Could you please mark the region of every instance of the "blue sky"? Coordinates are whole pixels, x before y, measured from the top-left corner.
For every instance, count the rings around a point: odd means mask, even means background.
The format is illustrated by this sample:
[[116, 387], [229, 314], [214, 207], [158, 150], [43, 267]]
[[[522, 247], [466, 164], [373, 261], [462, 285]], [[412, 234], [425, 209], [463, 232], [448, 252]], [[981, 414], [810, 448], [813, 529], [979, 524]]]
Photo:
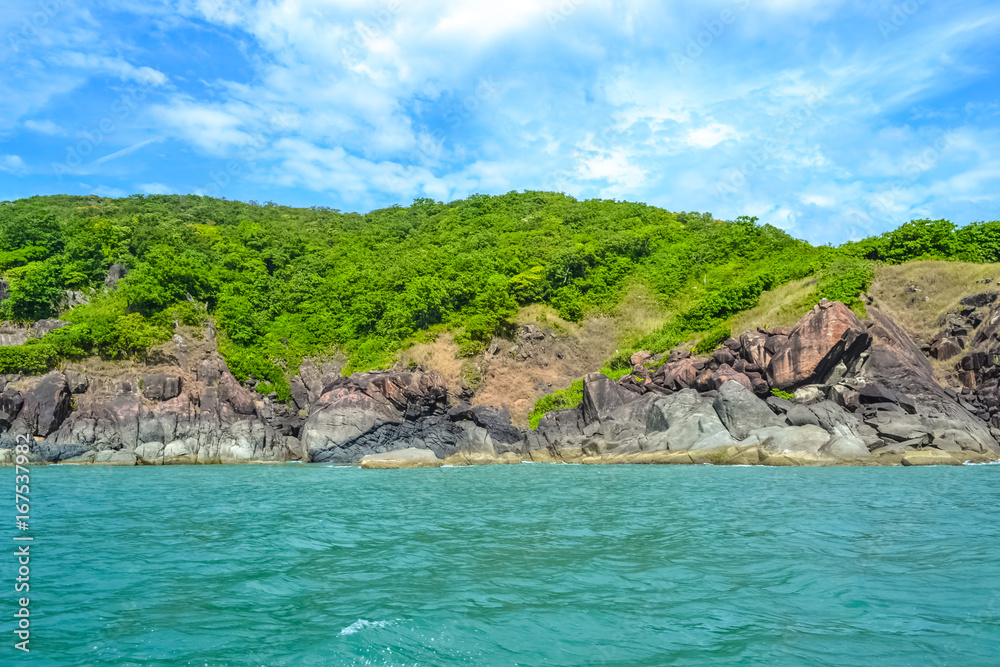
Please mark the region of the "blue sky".
[[959, 223], [1000, 218], [1000, 5], [994, 2], [725, 0], [696, 3], [586, 0], [427, 1], [271, 0], [6, 0], [0, 28], [0, 200], [43, 194], [199, 193], [222, 197], [363, 211], [425, 197], [448, 201], [469, 195], [531, 189], [563, 191], [574, 196], [638, 200], [678, 211], [709, 211], [722, 219], [750, 214], [816, 243], [837, 242], [884, 231], [915, 217], [947, 218]]

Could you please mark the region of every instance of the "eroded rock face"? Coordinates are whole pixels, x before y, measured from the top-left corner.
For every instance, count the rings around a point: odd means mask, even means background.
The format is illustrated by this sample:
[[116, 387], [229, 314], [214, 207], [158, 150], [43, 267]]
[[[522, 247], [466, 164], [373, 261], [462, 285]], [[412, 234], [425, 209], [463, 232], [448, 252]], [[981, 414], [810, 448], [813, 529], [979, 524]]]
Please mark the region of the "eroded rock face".
[[409, 448], [426, 449], [442, 459], [459, 452], [493, 456], [498, 454], [496, 442], [503, 445], [503, 451], [522, 451], [520, 432], [516, 434], [510, 425], [507, 412], [469, 407], [451, 409], [444, 377], [435, 372], [410, 373], [365, 373], [333, 381], [319, 398], [302, 429], [301, 440], [304, 453], [309, 461], [351, 465], [368, 455]]
[[[238, 382], [217, 354], [167, 355], [142, 376], [88, 374], [80, 371], [23, 379], [10, 375], [0, 398], [0, 462], [18, 434], [36, 436], [31, 455], [41, 460], [133, 465], [301, 460], [349, 465], [367, 459], [375, 467], [401, 467], [407, 457], [458, 465], [501, 462], [591, 460], [646, 463], [828, 464], [838, 462], [898, 462], [912, 452], [934, 449], [934, 460], [988, 460], [1000, 457], [1000, 449], [985, 420], [996, 419], [996, 435], [1000, 435], [1000, 366], [989, 359], [1000, 358], [1000, 304], [976, 335], [975, 351], [961, 362], [984, 391], [960, 395], [940, 387], [925, 355], [893, 321], [872, 309], [873, 322], [860, 322], [844, 305], [822, 303], [791, 329], [762, 329], [726, 340], [713, 354], [692, 356], [687, 348], [676, 348], [667, 359], [637, 353], [632, 372], [617, 382], [597, 373], [585, 377], [583, 402], [577, 408], [547, 413], [536, 430], [523, 433], [512, 426], [506, 410], [453, 402], [442, 375], [424, 372], [377, 372], [341, 377], [335, 367], [306, 365], [291, 381], [292, 403], [286, 405], [248, 389], [258, 381]], [[770, 395], [779, 387], [795, 391], [790, 399]], [[420, 452], [400, 457], [399, 449]]]
[[[762, 461], [769, 465], [790, 465], [805, 462], [863, 462], [873, 458], [895, 464], [904, 453], [931, 446], [952, 456], [998, 458], [1000, 449], [993, 435], [1000, 435], [1000, 393], [972, 404], [940, 387], [927, 360], [905, 332], [878, 311], [870, 309], [873, 322], [861, 322], [841, 303], [820, 303], [792, 329], [757, 330], [726, 341], [709, 357], [693, 357], [677, 349], [651, 372], [640, 366], [619, 382], [619, 393], [612, 390], [610, 380], [589, 375], [587, 384], [596, 388], [587, 419], [582, 408], [547, 415], [537, 432], [527, 434], [527, 452], [544, 451], [552, 459], [559, 459], [669, 455], [663, 462], [676, 462], [680, 452], [706, 452], [728, 462]], [[997, 332], [983, 343], [1000, 360], [1000, 306], [990, 320]], [[791, 400], [771, 395], [771, 389], [795, 390]], [[990, 387], [1000, 391], [1000, 361]], [[996, 416], [997, 428], [992, 436], [984, 420]], [[975, 359], [979, 370], [985, 352]], [[643, 414], [647, 419], [644, 433], [640, 424]], [[705, 412], [710, 405], [715, 416]]]

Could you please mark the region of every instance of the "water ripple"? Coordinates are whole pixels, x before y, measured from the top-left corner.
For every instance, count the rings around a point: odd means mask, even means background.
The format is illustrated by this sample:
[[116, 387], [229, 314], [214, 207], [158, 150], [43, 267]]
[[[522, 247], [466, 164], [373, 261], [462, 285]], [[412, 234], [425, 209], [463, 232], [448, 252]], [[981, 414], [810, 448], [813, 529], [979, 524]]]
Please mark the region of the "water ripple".
[[[395, 471], [300, 465], [151, 468], [50, 467], [33, 471], [32, 664], [47, 665], [678, 665], [727, 664], [812, 665], [992, 665], [1000, 642], [1000, 530], [993, 514], [1000, 501], [1000, 468], [993, 466], [921, 469], [883, 468], [790, 469], [699, 467], [529, 465]], [[3, 575], [12, 581], [11, 560], [5, 558]]]

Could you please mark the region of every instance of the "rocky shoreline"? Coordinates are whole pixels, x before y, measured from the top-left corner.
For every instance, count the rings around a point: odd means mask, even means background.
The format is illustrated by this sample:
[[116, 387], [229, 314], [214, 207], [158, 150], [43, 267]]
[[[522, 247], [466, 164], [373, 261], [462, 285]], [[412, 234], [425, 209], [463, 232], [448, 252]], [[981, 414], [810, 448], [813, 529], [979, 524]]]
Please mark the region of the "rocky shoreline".
[[[958, 362], [962, 388], [941, 386], [924, 352], [936, 355], [960, 346], [938, 344], [923, 352], [895, 322], [872, 307], [865, 322], [839, 302], [821, 302], [792, 328], [750, 331], [726, 341], [710, 355], [694, 356], [683, 346], [659, 357], [641, 352], [632, 356], [633, 371], [616, 381], [597, 373], [586, 376], [581, 406], [548, 413], [534, 431], [515, 428], [505, 407], [472, 406], [449, 394], [444, 377], [435, 372], [373, 372], [344, 376], [306, 363], [291, 382], [293, 402], [287, 406], [253, 391], [236, 380], [210, 340], [199, 348], [178, 339], [140, 372], [95, 376], [70, 368], [33, 378], [6, 377], [0, 397], [0, 463], [10, 463], [17, 435], [33, 437], [30, 459], [34, 463], [142, 465], [305, 462], [380, 468], [549, 462], [596, 464], [839, 465], [937, 465], [1000, 460], [1000, 366], [1000, 316], [995, 297], [979, 295], [967, 316], [977, 327], [969, 353]], [[947, 336], [972, 335], [950, 321]]]

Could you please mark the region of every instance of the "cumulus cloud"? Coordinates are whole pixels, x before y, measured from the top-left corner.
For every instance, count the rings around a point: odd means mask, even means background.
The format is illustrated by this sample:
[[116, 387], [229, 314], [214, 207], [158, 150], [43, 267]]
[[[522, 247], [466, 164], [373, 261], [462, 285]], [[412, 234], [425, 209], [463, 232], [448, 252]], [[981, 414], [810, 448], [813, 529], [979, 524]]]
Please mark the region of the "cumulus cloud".
[[[107, 117], [116, 120], [86, 172], [106, 178], [106, 187], [159, 191], [164, 183], [184, 183], [228, 197], [281, 200], [282, 195], [358, 209], [401, 203], [420, 196], [448, 199], [513, 189], [556, 189], [575, 196], [642, 200], [674, 210], [706, 210], [727, 219], [748, 213], [819, 243], [879, 232], [918, 214], [966, 221], [992, 215], [1000, 180], [997, 100], [985, 92], [996, 73], [1000, 9], [982, 0], [944, 8], [930, 3], [893, 20], [894, 3], [715, 0], [683, 4], [635, 0], [516, 0], [503, 4], [445, 0], [314, 0], [175, 0], [170, 3], [111, 3], [127, 20], [95, 6], [85, 17], [72, 13], [62, 34], [22, 47], [16, 81], [0, 82], [0, 130], [31, 133], [5, 150], [22, 156], [49, 140], [55, 162]], [[113, 96], [142, 82], [147, 93], [118, 118]], [[98, 98], [89, 120], [77, 120], [77, 110]], [[880, 20], [897, 22], [886, 36]]]

